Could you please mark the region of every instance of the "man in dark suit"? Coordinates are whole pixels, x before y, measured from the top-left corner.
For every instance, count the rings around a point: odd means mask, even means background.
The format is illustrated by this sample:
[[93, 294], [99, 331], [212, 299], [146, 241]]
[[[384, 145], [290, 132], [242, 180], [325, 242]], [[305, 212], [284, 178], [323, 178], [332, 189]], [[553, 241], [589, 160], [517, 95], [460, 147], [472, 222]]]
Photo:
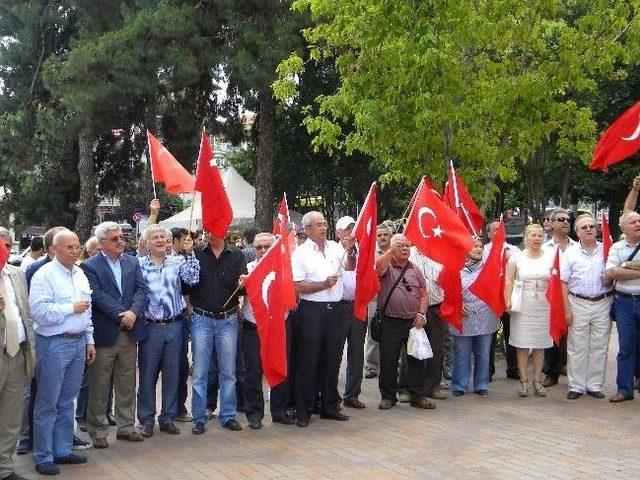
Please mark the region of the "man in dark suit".
[[104, 222], [96, 227], [95, 233], [103, 251], [84, 262], [82, 266], [89, 280], [92, 291], [92, 315], [96, 353], [96, 359], [89, 369], [88, 375], [89, 397], [87, 419], [87, 429], [92, 439], [94, 448], [107, 448], [108, 427], [103, 422], [108, 400], [112, 374], [115, 391], [115, 405], [117, 432], [116, 439], [137, 442], [143, 441], [142, 436], [134, 429], [135, 409], [137, 343], [146, 337], [145, 325], [140, 316], [147, 304], [146, 285], [137, 258], [129, 255], [124, 255], [125, 241], [122, 230], [115, 222]]
[[[18, 435], [23, 405], [24, 386], [27, 376], [34, 376], [34, 335], [28, 303], [27, 285], [25, 276], [21, 269], [8, 265], [0, 265], [0, 344], [2, 348], [0, 355], [0, 479], [23, 480], [23, 477], [15, 473], [12, 458]], [[0, 227], [0, 239], [10, 250], [12, 241], [8, 230]]]

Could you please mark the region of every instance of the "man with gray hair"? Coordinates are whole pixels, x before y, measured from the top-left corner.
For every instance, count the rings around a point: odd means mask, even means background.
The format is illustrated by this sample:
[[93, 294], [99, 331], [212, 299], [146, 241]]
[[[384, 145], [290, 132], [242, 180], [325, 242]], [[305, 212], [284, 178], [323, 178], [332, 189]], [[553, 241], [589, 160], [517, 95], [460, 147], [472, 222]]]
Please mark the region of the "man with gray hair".
[[32, 279], [29, 299], [36, 335], [37, 381], [38, 385], [34, 411], [34, 436], [33, 455], [37, 472], [46, 475], [56, 475], [60, 473], [59, 464], [75, 464], [86, 463], [87, 458], [71, 453], [73, 438], [73, 403], [79, 392], [86, 362], [91, 364], [95, 357], [93, 330], [90, 311], [91, 290], [86, 276], [76, 265], [80, 252], [79, 238], [72, 231], [62, 230], [54, 236], [52, 249], [56, 257], [36, 272]]
[[136, 343], [146, 338], [146, 329], [141, 316], [147, 304], [147, 287], [137, 258], [124, 254], [125, 240], [120, 226], [114, 222], [103, 222], [95, 229], [102, 251], [81, 264], [91, 286], [92, 313], [96, 354], [96, 361], [89, 367], [88, 378], [89, 397], [87, 419], [87, 429], [93, 441], [94, 448], [107, 448], [108, 427], [103, 422], [108, 400], [112, 376], [115, 390], [115, 403], [117, 439], [133, 442], [140, 442], [144, 439], [134, 430], [136, 381]]
[[[19, 432], [21, 415], [24, 403], [23, 398], [26, 379], [33, 375], [35, 354], [34, 349], [34, 336], [28, 302], [27, 288], [25, 275], [20, 269], [8, 264], [0, 265], [0, 341], [3, 348], [0, 354], [0, 478], [12, 480], [24, 480], [24, 478], [15, 472], [12, 458]], [[12, 237], [7, 229], [0, 227], [0, 240], [10, 250], [12, 242]]]

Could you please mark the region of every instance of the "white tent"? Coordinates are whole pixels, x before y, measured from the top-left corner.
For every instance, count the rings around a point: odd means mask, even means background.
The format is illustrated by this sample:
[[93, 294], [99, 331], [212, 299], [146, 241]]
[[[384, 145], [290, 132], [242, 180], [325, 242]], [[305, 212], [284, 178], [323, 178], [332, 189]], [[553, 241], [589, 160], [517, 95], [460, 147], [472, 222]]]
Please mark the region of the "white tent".
[[[229, 165], [222, 171], [222, 179], [233, 210], [233, 220], [232, 225], [237, 226], [246, 226], [253, 224], [255, 215], [255, 190], [237, 171], [233, 166]], [[188, 208], [180, 212], [169, 218], [159, 222], [160, 225], [167, 228], [188, 228], [191, 215], [191, 205]], [[194, 198], [192, 226], [192, 230], [198, 230], [202, 228], [202, 213], [200, 197], [199, 191]]]

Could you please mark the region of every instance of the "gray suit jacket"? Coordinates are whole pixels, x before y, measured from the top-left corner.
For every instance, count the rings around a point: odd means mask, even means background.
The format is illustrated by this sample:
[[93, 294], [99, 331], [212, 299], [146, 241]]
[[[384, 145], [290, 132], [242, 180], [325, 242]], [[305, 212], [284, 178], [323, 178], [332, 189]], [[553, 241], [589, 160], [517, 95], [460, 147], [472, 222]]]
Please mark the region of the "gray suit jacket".
[[[34, 367], [35, 349], [34, 332], [29, 307], [27, 285], [25, 274], [20, 269], [10, 265], [6, 265], [7, 270], [16, 296], [19, 310], [23, 323], [26, 335], [26, 342], [22, 349], [25, 356], [26, 374], [30, 376], [34, 376]], [[6, 320], [3, 312], [0, 312], [0, 349], [3, 344], [5, 336], [5, 328]], [[0, 370], [2, 370], [4, 356], [0, 354]]]

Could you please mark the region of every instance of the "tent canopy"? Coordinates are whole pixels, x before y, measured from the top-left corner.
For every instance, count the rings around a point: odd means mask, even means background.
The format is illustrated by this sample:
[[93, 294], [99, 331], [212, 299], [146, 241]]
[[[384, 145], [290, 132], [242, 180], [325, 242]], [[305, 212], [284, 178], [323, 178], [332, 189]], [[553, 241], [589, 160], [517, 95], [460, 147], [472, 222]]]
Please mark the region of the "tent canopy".
[[[255, 210], [255, 190], [237, 171], [233, 166], [229, 165], [225, 168], [221, 168], [221, 172], [223, 183], [233, 211], [233, 217], [232, 226], [239, 228], [254, 224]], [[192, 219], [191, 230], [197, 230], [202, 229], [202, 220], [201, 197], [200, 193], [196, 192], [193, 201], [193, 215], [191, 212], [191, 206], [180, 212], [158, 223], [165, 228], [189, 228], [190, 219], [192, 214]]]

